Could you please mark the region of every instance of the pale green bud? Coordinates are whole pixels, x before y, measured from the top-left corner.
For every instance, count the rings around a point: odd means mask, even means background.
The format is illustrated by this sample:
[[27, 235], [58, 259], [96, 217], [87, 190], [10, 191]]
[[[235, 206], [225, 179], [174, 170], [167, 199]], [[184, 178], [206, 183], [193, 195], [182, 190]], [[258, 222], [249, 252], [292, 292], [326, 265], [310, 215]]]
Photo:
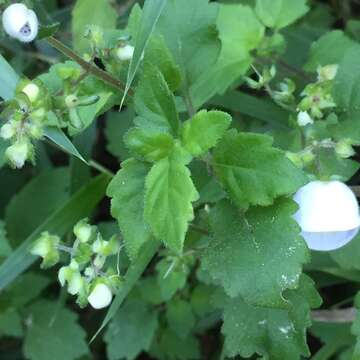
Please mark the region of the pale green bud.
[[23, 93], [27, 96], [31, 103], [34, 103], [37, 99], [39, 95], [40, 91], [39, 87], [36, 84], [32, 83], [27, 84], [22, 90]]
[[79, 267], [77, 263], [73, 260], [72, 260], [69, 266], [65, 266], [60, 269], [58, 273], [58, 278], [61, 285], [62, 286], [64, 286], [67, 282], [68, 286], [68, 291], [71, 295], [75, 295], [79, 293], [84, 286], [84, 281], [85, 281], [82, 277], [79, 271]]
[[126, 45], [124, 46], [119, 48], [116, 53], [117, 56], [120, 61], [129, 61], [132, 59], [134, 52], [134, 47], [130, 45]]
[[322, 67], [318, 67], [317, 71], [318, 75], [318, 81], [322, 82], [323, 81], [328, 81], [333, 80], [336, 76], [338, 69], [338, 65], [336, 64], [332, 64], [334, 65], [327, 65]]
[[77, 96], [72, 94], [65, 97], [65, 102], [66, 106], [70, 109], [77, 107], [79, 104], [79, 100]]
[[59, 251], [58, 251], [57, 247], [59, 244], [60, 240], [59, 236], [51, 235], [47, 232], [43, 232], [38, 240], [35, 241], [30, 250], [30, 254], [41, 257], [43, 260], [41, 267], [45, 268], [50, 267], [54, 265], [59, 261], [60, 257]]
[[22, 168], [24, 165], [27, 159], [28, 159], [32, 156], [33, 152], [33, 147], [31, 143], [27, 141], [20, 141], [16, 142], [7, 148], [5, 154], [11, 165], [16, 168]]
[[93, 263], [96, 268], [101, 269], [104, 265], [106, 261], [106, 257], [104, 255], [98, 254], [95, 258]]
[[300, 127], [304, 127], [310, 124], [313, 124], [314, 122], [312, 118], [310, 116], [306, 111], [302, 111], [298, 113], [297, 122]]
[[316, 156], [315, 155], [310, 149], [305, 149], [301, 154], [301, 158], [304, 164], [307, 165], [311, 164], [315, 159]]
[[74, 233], [77, 238], [80, 242], [85, 243], [89, 242], [95, 234], [95, 232], [96, 228], [88, 223], [88, 219], [84, 219], [80, 221], [74, 226]]
[[0, 130], [0, 137], [4, 139], [4, 140], [8, 140], [15, 136], [16, 132], [16, 130], [13, 124], [11, 123], [7, 123], [3, 125]]
[[344, 139], [336, 143], [335, 148], [335, 150], [336, 154], [342, 158], [348, 158], [356, 154], [352, 146], [352, 144], [351, 140], [347, 139]]

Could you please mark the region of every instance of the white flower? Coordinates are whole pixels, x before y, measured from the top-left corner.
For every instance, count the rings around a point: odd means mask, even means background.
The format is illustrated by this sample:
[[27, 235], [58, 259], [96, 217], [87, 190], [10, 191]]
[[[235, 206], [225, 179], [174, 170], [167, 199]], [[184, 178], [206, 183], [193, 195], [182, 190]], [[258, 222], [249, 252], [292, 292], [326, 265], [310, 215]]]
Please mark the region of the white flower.
[[338, 69], [338, 65], [336, 64], [331, 64], [333, 65], [328, 65], [321, 67], [320, 66], [317, 70], [318, 74], [318, 80], [321, 81], [327, 81], [332, 80], [336, 77]]
[[134, 47], [130, 45], [126, 45], [122, 47], [120, 47], [117, 51], [117, 57], [118, 57], [120, 61], [128, 61], [132, 59], [134, 52]]
[[101, 309], [106, 307], [109, 306], [112, 300], [112, 293], [110, 289], [107, 285], [100, 283], [95, 286], [95, 287], [90, 294], [88, 298], [88, 300], [91, 306], [95, 309]]
[[12, 138], [15, 135], [16, 131], [13, 125], [14, 124], [8, 123], [4, 125], [3, 125], [0, 130], [0, 137], [4, 139], [4, 140], [8, 140]]
[[304, 127], [309, 124], [313, 124], [314, 122], [312, 118], [310, 116], [306, 111], [302, 111], [298, 113], [297, 122], [299, 126]]
[[355, 196], [349, 187], [343, 183], [338, 181], [313, 181], [303, 187], [295, 194], [294, 199], [299, 204], [299, 209], [294, 217], [302, 229], [302, 235], [307, 243], [309, 248], [313, 250], [328, 251], [337, 249], [345, 245], [349, 242], [357, 235], [360, 225], [360, 220], [358, 204]]
[[16, 168], [21, 168], [24, 166], [25, 162], [29, 157], [31, 154], [32, 149], [30, 144], [26, 141], [22, 142], [18, 141], [12, 145], [7, 148], [5, 154], [8, 159], [12, 165]]
[[39, 26], [38, 19], [34, 11], [30, 10], [23, 4], [19, 3], [15, 3], [6, 8], [2, 16], [2, 20], [4, 29], [7, 34], [12, 37], [26, 43], [33, 41], [36, 37], [38, 33]]
[[40, 91], [39, 87], [36, 84], [32, 83], [27, 84], [22, 90], [23, 93], [27, 96], [31, 103], [35, 102], [37, 99]]

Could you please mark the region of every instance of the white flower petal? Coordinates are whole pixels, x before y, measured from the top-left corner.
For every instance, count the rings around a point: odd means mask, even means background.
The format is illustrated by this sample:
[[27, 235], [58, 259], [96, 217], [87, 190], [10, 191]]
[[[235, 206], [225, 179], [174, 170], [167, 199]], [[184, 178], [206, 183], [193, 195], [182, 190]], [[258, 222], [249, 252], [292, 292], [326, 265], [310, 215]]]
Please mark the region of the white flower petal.
[[97, 284], [91, 293], [88, 298], [88, 300], [91, 306], [95, 309], [101, 309], [106, 307], [109, 306], [112, 300], [112, 293], [108, 286], [104, 284]]

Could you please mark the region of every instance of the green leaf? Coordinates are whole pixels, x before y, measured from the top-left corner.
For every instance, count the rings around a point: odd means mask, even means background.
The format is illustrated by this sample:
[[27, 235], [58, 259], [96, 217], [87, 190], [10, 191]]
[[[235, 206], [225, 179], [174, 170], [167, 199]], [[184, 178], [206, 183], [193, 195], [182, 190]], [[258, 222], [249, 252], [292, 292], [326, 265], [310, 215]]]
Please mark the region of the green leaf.
[[141, 247], [144, 243], [150, 239], [151, 235], [148, 226], [145, 224], [143, 215], [144, 211], [145, 179], [149, 171], [149, 166], [141, 162], [134, 159], [130, 159], [122, 163], [122, 168], [111, 181], [107, 191], [107, 195], [112, 198], [111, 203], [111, 212], [113, 217], [117, 220], [124, 238], [125, 246], [129, 257], [133, 260], [136, 258]]
[[256, 5], [255, 9], [256, 13], [260, 19], [267, 27], [274, 28], [278, 30], [288, 26], [296, 21], [303, 16], [309, 11], [309, 7], [307, 5], [307, 0], [298, 0], [294, 2], [293, 0], [256, 0]]
[[360, 233], [354, 239], [345, 246], [339, 249], [330, 252], [331, 258], [344, 269], [349, 270], [360, 270], [360, 265], [355, 256], [354, 258], [354, 254], [357, 254], [360, 249]]
[[216, 25], [216, 21], [218, 14], [218, 4], [212, 3], [209, 4], [208, 0], [168, 0], [158, 23], [157, 30], [164, 37], [168, 47], [171, 51], [177, 64], [181, 66], [184, 93], [187, 93], [193, 84], [214, 65], [220, 52], [221, 44], [219, 40]]
[[344, 55], [348, 49], [355, 45], [355, 42], [345, 35], [343, 31], [338, 30], [334, 30], [325, 34], [312, 44], [309, 59], [305, 66], [306, 70], [315, 72], [318, 66], [323, 66], [333, 64], [339, 64], [344, 56]]
[[110, 0], [77, 0], [72, 13], [72, 29], [74, 49], [79, 52], [83, 53], [90, 50], [90, 42], [84, 38], [87, 26], [92, 25], [97, 25], [105, 29], [115, 29], [116, 27], [117, 14], [115, 10], [111, 5]]
[[116, 111], [108, 113], [106, 121], [105, 135], [107, 139], [107, 150], [121, 161], [122, 161], [130, 157], [129, 152], [124, 142], [123, 138], [126, 132], [132, 127], [133, 123], [133, 119], [135, 116], [134, 111], [129, 106], [127, 109], [121, 112]]
[[190, 303], [184, 300], [177, 299], [172, 301], [167, 305], [166, 314], [166, 318], [169, 326], [176, 335], [182, 339], [186, 339], [193, 329], [195, 325], [195, 318]]
[[203, 155], [216, 145], [230, 125], [232, 120], [230, 115], [226, 113], [218, 111], [209, 111], [203, 110], [199, 112], [192, 118], [184, 123], [182, 129], [182, 141], [184, 148], [194, 156], [199, 156]]
[[135, 38], [135, 44], [134, 53], [129, 66], [127, 78], [126, 85], [123, 97], [122, 102], [123, 103], [132, 84], [135, 77], [137, 71], [141, 63], [144, 52], [161, 14], [163, 10], [167, 0], [145, 0], [140, 23], [138, 26], [137, 32]]
[[60, 24], [61, 23], [57, 22], [50, 25], [41, 25], [39, 29], [39, 34], [38, 32], [37, 40], [40, 40], [45, 39], [51, 36], [55, 35], [55, 33], [59, 30]]
[[175, 102], [175, 98], [168, 86], [162, 74], [158, 68], [149, 63], [145, 65], [141, 81], [136, 91], [135, 98], [135, 106], [137, 113], [147, 119], [153, 117], [158, 118], [167, 125], [174, 135], [177, 134], [180, 124]]
[[300, 281], [300, 286], [298, 290], [287, 291], [288, 304], [287, 309], [275, 309], [251, 306], [244, 301], [241, 297], [217, 299], [218, 305], [224, 307], [224, 312], [223, 316], [224, 320], [222, 331], [225, 336], [225, 347], [227, 355], [232, 357], [239, 354], [243, 357], [247, 358], [256, 354], [265, 358], [274, 360], [295, 359], [302, 359], [301, 355], [308, 357], [310, 353], [306, 343], [306, 328], [311, 325], [310, 314], [310, 309], [321, 305], [321, 300], [317, 292], [311, 279], [303, 275]]
[[92, 338], [91, 343], [97, 336], [115, 316], [123, 302], [127, 296], [136, 284], [139, 279], [145, 270], [156, 253], [160, 245], [154, 238], [153, 241], [146, 242], [144, 245], [135, 261], [131, 264], [127, 271], [121, 288], [117, 294], [108, 311], [100, 327]]
[[73, 312], [65, 308], [58, 309], [58, 305], [56, 302], [42, 301], [36, 303], [29, 308], [29, 314], [31, 321], [28, 326], [27, 332], [25, 338], [24, 349], [24, 353], [27, 358], [33, 360], [65, 360], [75, 360], [82, 356], [87, 354], [89, 350], [86, 341], [86, 333], [77, 322], [77, 315]]
[[87, 164], [87, 162], [72, 143], [64, 133], [62, 130], [56, 127], [47, 127], [45, 130], [45, 136], [55, 144], [61, 149], [69, 154], [78, 158], [82, 161]]
[[275, 198], [282, 195], [286, 195], [294, 193], [297, 189], [306, 183], [307, 179], [302, 171], [300, 170], [288, 160], [283, 151], [272, 147], [272, 138], [266, 135], [255, 134], [251, 133], [237, 133], [234, 129], [227, 132], [214, 151], [213, 165], [217, 176], [236, 204], [240, 207], [245, 209], [252, 205], [259, 205], [266, 206], [272, 204]]
[[[158, 324], [156, 311], [148, 309], [145, 303], [137, 299], [127, 301], [122, 308], [121, 307], [111, 322], [105, 334], [104, 339], [107, 344], [107, 353], [110, 360], [124, 359], [131, 360], [135, 359], [143, 351], [148, 351], [153, 340]], [[138, 333], [141, 328], [141, 334]]]
[[4, 312], [0, 312], [0, 335], [4, 336], [2, 335], [13, 337], [21, 337], [23, 336], [23, 332], [22, 321], [21, 317], [17, 311], [13, 309], [9, 309]]
[[0, 53], [0, 79], [1, 83], [0, 92], [0, 97], [4, 99], [5, 100], [9, 100], [13, 98], [15, 94], [16, 87], [19, 80], [19, 76], [17, 74], [13, 69], [3, 57]]
[[101, 175], [93, 179], [76, 193], [61, 207], [56, 210], [23, 242], [21, 246], [16, 249], [4, 262], [0, 267], [0, 290], [2, 290], [7, 286], [35, 262], [38, 258], [29, 254], [29, 246], [39, 237], [42, 232], [47, 231], [56, 234], [61, 237], [78, 221], [83, 218], [89, 216], [99, 201], [103, 198], [109, 179], [108, 175]]
[[12, 250], [8, 240], [4, 222], [0, 220], [0, 258], [2, 257], [6, 257], [10, 254]]
[[160, 35], [155, 35], [151, 37], [145, 53], [145, 61], [157, 66], [160, 71], [163, 75], [170, 90], [173, 92], [178, 89], [181, 84], [182, 80], [182, 76], [180, 67], [176, 64], [174, 59], [169, 49], [167, 48], [164, 37]]
[[202, 259], [202, 268], [208, 272], [213, 279], [221, 283], [228, 295], [232, 297], [240, 296], [250, 304], [259, 306], [280, 307], [286, 306], [282, 293], [287, 289], [293, 289], [297, 287], [302, 269], [302, 264], [309, 261], [309, 255], [306, 244], [299, 234], [300, 230], [297, 224], [292, 217], [298, 207], [292, 200], [284, 199], [278, 199], [273, 206], [265, 207], [253, 207], [244, 214], [235, 207], [225, 200], [217, 204], [210, 214], [211, 230], [213, 234], [208, 247], [204, 252]]
[[19, 245], [27, 237], [42, 223], [48, 218], [48, 216], [59, 208], [62, 207], [69, 197], [69, 172], [67, 168], [58, 168], [54, 170], [47, 170], [36, 177], [31, 181], [19, 192], [13, 197], [6, 209], [5, 221], [9, 239], [12, 244]]
[[198, 200], [198, 194], [194, 185], [191, 179], [190, 172], [186, 166], [184, 157], [177, 148], [174, 152], [168, 157], [161, 160], [154, 164], [146, 179], [145, 208], [145, 218], [155, 236], [159, 239], [163, 241], [166, 246], [178, 253], [182, 251], [186, 233], [188, 228], [188, 224], [194, 217], [192, 202]]
[[132, 152], [134, 156], [138, 156], [143, 159], [151, 162], [159, 160], [169, 155], [174, 145], [174, 140], [171, 135], [165, 132], [153, 131], [155, 130], [136, 127], [130, 130], [125, 136], [125, 142], [128, 149]]
[[276, 128], [281, 128], [286, 130], [290, 129], [288, 125], [288, 112], [287, 112], [272, 102], [262, 98], [240, 92], [241, 91], [229, 91], [223, 96], [218, 96], [212, 99], [210, 104], [249, 116], [260, 120]]
[[[184, 267], [176, 267], [171, 269], [172, 264], [164, 259], [158, 263], [156, 267], [157, 275], [157, 283], [160, 289], [161, 294], [164, 302], [168, 301], [179, 291], [185, 287], [187, 281], [188, 273]], [[171, 270], [169, 273], [169, 268]]]

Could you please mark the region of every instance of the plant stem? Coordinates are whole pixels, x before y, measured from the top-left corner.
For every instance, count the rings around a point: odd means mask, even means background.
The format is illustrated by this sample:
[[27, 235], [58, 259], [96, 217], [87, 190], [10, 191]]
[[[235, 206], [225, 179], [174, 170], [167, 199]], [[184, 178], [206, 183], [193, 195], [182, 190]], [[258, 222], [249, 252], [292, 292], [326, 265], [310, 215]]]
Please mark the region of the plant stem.
[[108, 175], [111, 177], [114, 177], [115, 175], [114, 173], [102, 165], [97, 162], [93, 160], [89, 160], [88, 163], [89, 166], [95, 169], [101, 173]]
[[[121, 81], [115, 78], [111, 75], [105, 71], [90, 63], [86, 61], [80, 56], [60, 41], [55, 38], [51, 36], [46, 39], [49, 44], [63, 54], [77, 63], [87, 72], [97, 77], [118, 90], [124, 93], [125, 85]], [[129, 93], [131, 97], [133, 94], [133, 92], [130, 88]]]
[[319, 322], [334, 323], [345, 323], [352, 322], [354, 321], [356, 317], [357, 311], [355, 308], [351, 307], [351, 308], [342, 309], [330, 310], [322, 310], [312, 311], [312, 319]]

